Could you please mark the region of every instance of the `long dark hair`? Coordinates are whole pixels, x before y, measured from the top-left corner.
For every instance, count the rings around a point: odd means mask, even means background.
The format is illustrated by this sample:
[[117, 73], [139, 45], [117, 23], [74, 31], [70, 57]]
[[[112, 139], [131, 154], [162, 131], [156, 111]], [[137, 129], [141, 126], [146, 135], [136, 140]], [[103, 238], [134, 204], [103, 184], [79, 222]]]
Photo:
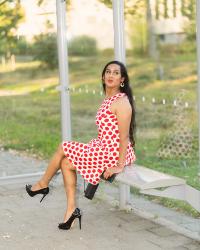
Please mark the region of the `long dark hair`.
[[135, 103], [134, 103], [132, 90], [129, 83], [129, 77], [127, 71], [127, 70], [124, 64], [118, 61], [114, 60], [115, 61], [111, 61], [106, 64], [102, 72], [102, 84], [104, 92], [105, 94], [106, 92], [106, 87], [103, 79], [107, 68], [110, 64], [116, 64], [120, 66], [121, 77], [125, 78], [124, 79], [124, 87], [121, 87], [120, 85], [120, 92], [126, 94], [129, 100], [130, 104], [132, 108], [132, 114], [130, 126], [129, 133], [129, 138], [132, 146], [135, 148], [135, 133], [136, 129], [135, 112]]

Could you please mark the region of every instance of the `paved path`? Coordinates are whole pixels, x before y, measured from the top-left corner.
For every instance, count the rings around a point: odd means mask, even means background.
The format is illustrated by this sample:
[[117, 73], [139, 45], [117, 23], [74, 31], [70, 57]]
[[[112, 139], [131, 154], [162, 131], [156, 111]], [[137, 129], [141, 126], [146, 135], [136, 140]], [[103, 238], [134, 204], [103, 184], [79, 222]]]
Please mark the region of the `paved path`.
[[23, 174], [31, 173], [35, 173], [41, 171], [42, 171], [45, 169], [46, 163], [45, 161], [41, 161], [24, 155], [22, 156], [17, 152], [13, 150], [7, 151], [0, 150], [0, 177], [7, 176]]
[[[78, 205], [83, 211], [82, 230], [79, 230], [77, 223], [71, 231], [60, 231], [57, 227], [58, 223], [61, 222], [66, 208], [66, 203], [64, 190], [61, 184], [61, 175], [53, 183], [54, 187], [51, 188], [51, 192], [40, 205], [40, 197], [30, 197], [25, 193], [24, 184], [0, 185], [0, 249], [5, 250], [19, 250], [23, 249], [38, 250], [59, 250], [63, 249], [78, 250], [100, 250], [104, 249], [113, 250], [155, 250], [159, 249], [172, 250], [200, 250], [200, 243], [179, 233], [139, 216], [134, 209], [127, 212], [118, 210], [116, 203], [108, 202], [105, 193], [105, 186], [102, 185], [98, 191], [95, 198], [91, 201], [83, 197], [82, 184], [79, 184]], [[0, 165], [2, 169], [2, 162], [7, 162], [5, 155], [9, 156], [10, 164], [6, 165], [13, 170], [10, 172], [6, 169], [7, 173], [20, 174], [14, 171], [19, 167], [21, 173], [26, 166], [26, 172], [30, 163], [33, 161], [36, 168], [36, 162], [40, 165], [44, 166], [44, 162], [36, 161], [30, 158], [11, 155], [7, 152], [1, 152], [0, 157]]]
[[128, 213], [124, 211], [120, 211], [106, 202], [97, 197], [92, 201], [88, 200], [79, 193], [79, 205], [83, 211], [82, 230], [79, 230], [77, 223], [71, 231], [61, 231], [57, 229], [58, 222], [61, 222], [66, 206], [64, 188], [60, 185], [54, 186], [51, 194], [43, 200], [42, 204], [39, 203], [39, 197], [30, 198], [24, 191], [24, 186], [0, 187], [0, 194], [1, 199], [0, 208], [0, 249], [5, 250], [19, 250], [23, 249], [38, 250], [59, 250], [63, 249], [78, 250], [100, 250], [104, 249], [115, 250], [156, 250], [160, 249], [173, 250], [187, 249], [200, 250], [200, 243], [164, 227], [136, 215], [133, 211]]

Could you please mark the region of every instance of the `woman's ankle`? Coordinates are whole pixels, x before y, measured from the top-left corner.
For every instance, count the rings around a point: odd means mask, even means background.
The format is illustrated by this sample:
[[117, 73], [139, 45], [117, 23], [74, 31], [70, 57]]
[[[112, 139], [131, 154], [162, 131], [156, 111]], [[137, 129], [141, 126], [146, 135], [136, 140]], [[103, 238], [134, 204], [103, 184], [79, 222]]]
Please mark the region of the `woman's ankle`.
[[67, 208], [67, 209], [64, 216], [64, 222], [65, 222], [69, 219], [73, 212], [74, 212], [75, 208], [71, 207], [69, 208]]
[[48, 187], [48, 183], [46, 181], [42, 180], [41, 179], [38, 183], [41, 188], [44, 188]]

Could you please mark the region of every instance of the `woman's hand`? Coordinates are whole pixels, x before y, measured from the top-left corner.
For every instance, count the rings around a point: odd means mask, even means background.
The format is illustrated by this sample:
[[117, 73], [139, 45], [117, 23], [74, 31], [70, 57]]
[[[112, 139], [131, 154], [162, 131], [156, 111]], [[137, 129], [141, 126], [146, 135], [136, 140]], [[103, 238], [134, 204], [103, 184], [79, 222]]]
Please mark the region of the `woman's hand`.
[[104, 173], [104, 178], [106, 179], [112, 176], [113, 174], [117, 174], [123, 171], [124, 168], [122, 167], [111, 167], [113, 168], [108, 168]]

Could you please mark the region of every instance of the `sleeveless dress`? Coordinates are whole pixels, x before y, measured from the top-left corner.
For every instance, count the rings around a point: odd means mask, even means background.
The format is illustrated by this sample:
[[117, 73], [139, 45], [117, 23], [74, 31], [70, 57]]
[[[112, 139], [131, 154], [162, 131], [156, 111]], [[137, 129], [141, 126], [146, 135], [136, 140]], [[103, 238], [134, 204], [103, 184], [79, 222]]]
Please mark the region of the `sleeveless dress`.
[[[119, 93], [111, 97], [104, 100], [97, 113], [96, 118], [96, 123], [98, 130], [98, 138], [90, 140], [88, 144], [84, 143], [72, 141], [64, 141], [62, 144], [65, 156], [66, 156], [76, 169], [79, 174], [88, 182], [95, 185], [99, 183], [101, 175], [103, 171], [116, 165], [118, 161], [119, 155], [119, 136], [118, 123], [116, 115], [111, 112], [109, 108], [112, 103], [121, 97], [126, 96], [126, 93]], [[126, 158], [125, 165], [129, 165], [136, 160], [135, 154], [130, 142], [129, 141], [127, 148]]]

